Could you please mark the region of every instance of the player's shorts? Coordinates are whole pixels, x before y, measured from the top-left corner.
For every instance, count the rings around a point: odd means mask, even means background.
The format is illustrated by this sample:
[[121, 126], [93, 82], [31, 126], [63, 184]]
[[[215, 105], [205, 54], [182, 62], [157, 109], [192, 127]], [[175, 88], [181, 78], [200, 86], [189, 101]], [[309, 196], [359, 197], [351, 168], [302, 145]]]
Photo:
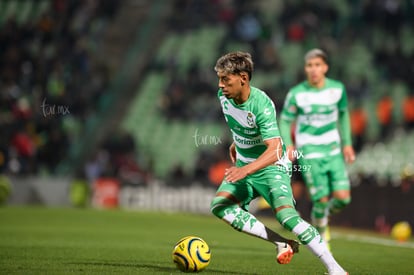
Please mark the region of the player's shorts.
[[300, 166], [303, 167], [302, 172], [303, 179], [308, 189], [312, 201], [316, 201], [323, 197], [328, 196], [334, 191], [343, 190], [350, 190], [350, 183], [342, 153], [334, 156], [323, 158], [308, 159], [302, 158], [298, 159]]
[[217, 192], [227, 192], [231, 194], [240, 202], [240, 206], [247, 211], [249, 205], [252, 200], [260, 196], [262, 196], [273, 209], [275, 209], [281, 206], [289, 206], [294, 207], [294, 203], [292, 191], [290, 183], [290, 175], [284, 168], [280, 169], [280, 166], [273, 165], [260, 170], [235, 183], [231, 183], [224, 180], [218, 188]]

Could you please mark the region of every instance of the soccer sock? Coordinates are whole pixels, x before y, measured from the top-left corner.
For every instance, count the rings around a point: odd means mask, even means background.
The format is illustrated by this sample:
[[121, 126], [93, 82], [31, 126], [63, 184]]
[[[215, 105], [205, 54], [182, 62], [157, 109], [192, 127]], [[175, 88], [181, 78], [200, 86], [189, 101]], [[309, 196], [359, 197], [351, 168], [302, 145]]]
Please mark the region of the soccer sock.
[[239, 207], [230, 207], [225, 210], [226, 214], [222, 217], [227, 222], [234, 228], [239, 231], [249, 234], [274, 243], [282, 242], [284, 243], [288, 240], [268, 228], [253, 215], [249, 212], [245, 211]]
[[336, 198], [332, 198], [329, 202], [329, 212], [330, 214], [334, 214], [338, 213], [343, 209], [351, 202], [351, 198], [341, 199]]
[[316, 228], [311, 225], [302, 219], [297, 213], [295, 209], [289, 208], [285, 208], [277, 213], [276, 217], [281, 224], [287, 229], [296, 235], [302, 244], [306, 246], [314, 255], [321, 259], [322, 262], [326, 267], [329, 270], [333, 269], [338, 270], [343, 270], [333, 257], [325, 244]]
[[235, 229], [242, 232], [258, 237], [264, 240], [272, 242], [276, 244], [281, 243], [286, 243], [288, 240], [268, 228], [253, 215], [236, 205], [231, 205], [221, 204], [227, 199], [221, 198], [216, 198], [213, 202], [212, 209], [212, 213], [216, 216], [222, 219], [231, 225]]
[[315, 202], [314, 202], [311, 214], [312, 223], [321, 235], [322, 234], [324, 233], [328, 224], [329, 203], [327, 202], [321, 202], [317, 201]]

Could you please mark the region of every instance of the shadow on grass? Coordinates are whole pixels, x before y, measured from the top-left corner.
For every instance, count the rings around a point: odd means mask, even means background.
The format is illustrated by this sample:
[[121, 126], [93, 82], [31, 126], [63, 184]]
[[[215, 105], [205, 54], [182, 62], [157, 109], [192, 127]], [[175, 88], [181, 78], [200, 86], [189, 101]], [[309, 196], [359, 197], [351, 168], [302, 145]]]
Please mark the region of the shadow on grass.
[[[69, 262], [68, 264], [76, 265], [93, 266], [98, 266], [119, 267], [125, 267], [138, 268], [136, 269], [143, 268], [150, 269], [154, 270], [154, 272], [158, 271], [159, 272], [177, 272], [177, 269], [173, 267], [166, 267], [160, 266], [156, 264], [144, 263], [141, 264], [137, 263], [122, 263], [100, 262]], [[216, 274], [228, 274], [249, 275], [257, 275], [257, 273], [245, 273], [226, 271], [208, 268], [207, 272], [210, 273], [210, 272]]]

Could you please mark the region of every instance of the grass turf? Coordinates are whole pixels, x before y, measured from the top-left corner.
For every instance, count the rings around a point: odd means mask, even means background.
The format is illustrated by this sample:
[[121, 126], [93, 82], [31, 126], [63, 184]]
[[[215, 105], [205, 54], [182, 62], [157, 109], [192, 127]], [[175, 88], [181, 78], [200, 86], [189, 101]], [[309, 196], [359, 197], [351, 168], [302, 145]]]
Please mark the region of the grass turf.
[[[211, 264], [200, 274], [324, 274], [326, 268], [302, 245], [301, 250], [288, 265], [278, 265], [275, 261], [275, 251], [272, 245], [259, 239], [237, 232], [224, 223], [211, 216], [180, 213], [134, 212], [119, 210], [106, 210], [30, 207], [2, 207], [0, 211], [0, 274], [182, 274], [175, 267], [171, 258], [171, 252], [174, 245], [182, 236], [196, 235], [205, 239], [210, 246], [212, 253]], [[337, 228], [332, 228], [334, 239], [331, 243], [334, 255], [350, 274], [413, 274], [414, 246], [413, 241], [403, 244], [399, 244], [385, 237], [369, 232]], [[273, 219], [263, 218], [266, 224], [287, 236], [291, 234], [282, 229]]]

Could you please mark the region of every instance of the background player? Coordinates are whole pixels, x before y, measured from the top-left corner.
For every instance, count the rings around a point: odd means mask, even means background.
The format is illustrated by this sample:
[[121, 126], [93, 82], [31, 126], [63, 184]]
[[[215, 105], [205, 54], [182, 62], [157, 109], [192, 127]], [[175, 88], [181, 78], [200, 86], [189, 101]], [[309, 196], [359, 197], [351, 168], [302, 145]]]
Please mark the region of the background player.
[[[305, 72], [307, 79], [292, 88], [287, 94], [281, 115], [280, 130], [284, 141], [287, 147], [288, 155], [292, 161], [296, 155], [313, 204], [311, 215], [312, 223], [318, 230], [329, 246], [330, 235], [328, 228], [328, 215], [339, 212], [351, 202], [350, 184], [344, 160], [348, 163], [352, 163], [356, 159], [352, 143], [349, 116], [347, 106], [347, 98], [344, 85], [340, 82], [326, 77], [328, 66], [326, 53], [319, 49], [311, 49], [305, 56]], [[296, 120], [295, 140], [296, 150], [291, 138], [291, 125]]]
[[255, 197], [262, 196], [272, 208], [279, 223], [297, 236], [301, 243], [307, 246], [323, 263], [331, 274], [347, 274], [337, 262], [330, 253], [317, 230], [301, 218], [294, 207], [289, 171], [291, 163], [286, 156], [276, 119], [276, 112], [273, 102], [264, 92], [250, 85], [253, 69], [253, 62], [249, 53], [235, 52], [224, 55], [218, 59], [215, 68], [219, 81], [218, 95], [224, 116], [233, 136], [233, 142], [230, 148], [230, 157], [235, 166], [226, 170], [225, 178], [219, 187], [211, 204], [211, 210], [214, 215], [228, 223], [234, 228], [245, 233], [255, 236], [275, 244], [277, 248], [277, 261], [282, 264], [289, 263], [294, 253], [298, 251], [298, 245], [295, 241], [286, 239], [268, 228], [248, 211], [249, 204]]

